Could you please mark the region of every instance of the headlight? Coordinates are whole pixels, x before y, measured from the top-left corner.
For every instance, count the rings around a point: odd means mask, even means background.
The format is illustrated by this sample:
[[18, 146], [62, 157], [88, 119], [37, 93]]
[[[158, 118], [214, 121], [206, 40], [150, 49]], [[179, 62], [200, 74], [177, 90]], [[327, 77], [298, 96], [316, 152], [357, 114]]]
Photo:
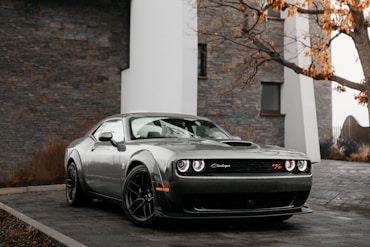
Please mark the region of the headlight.
[[296, 165], [296, 162], [293, 160], [289, 161], [288, 159], [285, 163], [285, 167], [288, 172], [289, 170], [289, 172], [294, 170]]
[[193, 170], [196, 172], [200, 172], [204, 170], [205, 166], [205, 164], [204, 160], [194, 160], [192, 163]]
[[188, 171], [190, 167], [190, 161], [188, 160], [178, 160], [176, 164], [178, 171], [184, 173]]
[[307, 170], [308, 166], [308, 162], [304, 160], [299, 161], [297, 163], [297, 167], [300, 172], [305, 172]]

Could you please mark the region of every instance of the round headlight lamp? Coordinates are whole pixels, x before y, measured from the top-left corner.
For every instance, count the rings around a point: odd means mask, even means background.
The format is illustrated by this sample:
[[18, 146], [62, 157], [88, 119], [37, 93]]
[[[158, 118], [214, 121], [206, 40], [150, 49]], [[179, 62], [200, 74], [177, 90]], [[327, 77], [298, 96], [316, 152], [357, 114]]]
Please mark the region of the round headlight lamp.
[[308, 168], [308, 162], [306, 160], [302, 160], [297, 162], [297, 167], [300, 172], [305, 172]]
[[194, 160], [192, 163], [193, 170], [196, 172], [200, 172], [204, 170], [205, 166], [205, 164], [204, 160]]
[[296, 163], [294, 160], [289, 161], [288, 159], [285, 163], [285, 169], [290, 172], [291, 171], [293, 171], [295, 169]]
[[176, 162], [176, 166], [179, 172], [184, 173], [188, 171], [190, 167], [190, 161], [188, 160], [180, 160]]

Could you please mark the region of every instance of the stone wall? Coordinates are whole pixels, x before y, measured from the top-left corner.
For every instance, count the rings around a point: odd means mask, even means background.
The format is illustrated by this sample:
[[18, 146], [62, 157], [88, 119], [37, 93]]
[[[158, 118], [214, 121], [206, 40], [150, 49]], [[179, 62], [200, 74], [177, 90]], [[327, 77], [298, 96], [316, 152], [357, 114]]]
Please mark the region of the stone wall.
[[331, 85], [332, 85], [330, 81], [319, 81], [315, 80], [314, 83], [315, 97], [318, 126], [319, 140], [320, 144], [326, 143], [328, 141], [332, 140], [333, 131], [332, 122], [332, 93], [333, 89]]
[[95, 1], [73, 0], [62, 1], [36, 0], [1, 0], [0, 5], [0, 138], [0, 162], [1, 176], [6, 177], [8, 173], [25, 164], [33, 157], [35, 150], [39, 150], [54, 142], [64, 142], [84, 133], [97, 120], [107, 115], [119, 113], [120, 105], [121, 70], [128, 67], [129, 41], [129, 1], [123, 0], [110, 1], [100, 0]]
[[[262, 82], [274, 82], [281, 83], [284, 81], [283, 74], [283, 67], [275, 63], [266, 64], [263, 70], [259, 71], [254, 80], [244, 84], [243, 77], [239, 77], [241, 73], [249, 68], [242, 68], [244, 61], [255, 55], [255, 52], [247, 48], [222, 39], [222, 35], [230, 35], [234, 30], [238, 30], [241, 17], [231, 8], [204, 8], [204, 6], [199, 6], [198, 13], [199, 43], [203, 43], [207, 45], [207, 78], [199, 78], [198, 93], [198, 114], [206, 116], [219, 123], [233, 134], [242, 138], [260, 143], [284, 145], [284, 115], [275, 115], [265, 116], [261, 115], [261, 102]], [[266, 26], [258, 27], [263, 29], [268, 28], [269, 32], [264, 32], [264, 35], [271, 35], [276, 37], [275, 42], [277, 49], [282, 49], [283, 45], [283, 21], [278, 18], [271, 18]]]
[[[207, 44], [207, 78], [199, 78], [198, 93], [198, 115], [204, 115], [220, 123], [234, 135], [257, 142], [284, 146], [284, 115], [267, 116], [260, 114], [262, 82], [284, 82], [283, 66], [271, 62], [259, 72], [252, 82], [245, 85], [239, 75], [243, 61], [253, 56], [254, 52], [221, 38], [224, 34], [229, 35], [240, 28], [240, 16], [231, 8], [220, 8], [204, 7], [204, 1], [199, 1], [198, 15], [199, 43]], [[315, 96], [320, 143], [331, 138], [332, 134], [331, 86], [330, 82], [315, 81]], [[265, 25], [260, 27], [261, 35], [266, 35], [274, 41], [274, 46], [278, 49], [283, 49], [283, 30], [284, 20], [275, 17], [270, 17]], [[312, 29], [312, 33], [318, 29]]]
[[[51, 143], [65, 143], [86, 131], [97, 119], [120, 112], [121, 82], [121, 70], [129, 66], [129, 0], [54, 0], [1, 0], [0, 5], [0, 135], [0, 180], [16, 169], [26, 165], [33, 157], [36, 151], [44, 148]], [[207, 78], [199, 79], [198, 90], [198, 114], [209, 117], [219, 123], [235, 135], [257, 142], [284, 145], [284, 115], [260, 116], [262, 82], [283, 82], [283, 68], [276, 64], [270, 64], [257, 74], [255, 80], [247, 85], [235, 83], [238, 76], [238, 66], [242, 65], [244, 60], [253, 55], [251, 51], [241, 49], [230, 42], [221, 42], [214, 36], [204, 35], [209, 31], [221, 31], [216, 28], [226, 22], [221, 17], [230, 19], [239, 17], [225, 9], [221, 16], [220, 9], [203, 9], [198, 10], [199, 30], [199, 43], [207, 44], [208, 61], [207, 66]], [[330, 83], [315, 84], [317, 111], [320, 139], [328, 139], [331, 135], [331, 88]], [[268, 34], [276, 37], [275, 46], [282, 47], [283, 20], [274, 18], [267, 23]]]

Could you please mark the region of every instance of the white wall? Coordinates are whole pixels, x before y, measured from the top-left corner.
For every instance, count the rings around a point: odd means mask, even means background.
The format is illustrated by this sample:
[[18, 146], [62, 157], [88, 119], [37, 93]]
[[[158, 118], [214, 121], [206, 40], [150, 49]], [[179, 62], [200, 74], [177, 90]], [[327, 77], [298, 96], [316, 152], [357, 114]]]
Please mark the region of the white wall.
[[[314, 92], [313, 79], [296, 73], [288, 68], [284, 68], [284, 83], [282, 89], [282, 112], [286, 114], [285, 121], [285, 147], [301, 151], [307, 154], [311, 160], [316, 162], [320, 161], [320, 152], [316, 112], [315, 97]], [[305, 50], [302, 44], [311, 42], [308, 39], [303, 41], [303, 35], [309, 31], [309, 23], [307, 18], [297, 15], [285, 19], [285, 54], [285, 58], [302, 66], [308, 65], [310, 61], [304, 54]]]
[[[197, 17], [196, 0], [131, 0], [130, 68], [122, 72], [121, 112], [140, 111], [154, 111], [197, 114]], [[285, 80], [282, 90], [282, 112], [286, 114], [285, 123], [285, 147], [295, 149], [307, 153], [313, 161], [320, 161], [320, 154], [313, 83], [312, 79], [296, 74], [288, 69], [284, 69]], [[297, 37], [302, 42], [310, 42], [302, 40], [303, 33], [308, 31], [308, 22], [304, 17], [297, 16], [286, 19], [285, 28], [289, 36]], [[292, 61], [302, 64], [308, 63], [298, 42], [287, 39], [285, 56]]]
[[153, 111], [197, 114], [197, 19], [196, 0], [131, 0], [130, 61], [129, 69], [122, 71], [121, 112], [144, 111]]

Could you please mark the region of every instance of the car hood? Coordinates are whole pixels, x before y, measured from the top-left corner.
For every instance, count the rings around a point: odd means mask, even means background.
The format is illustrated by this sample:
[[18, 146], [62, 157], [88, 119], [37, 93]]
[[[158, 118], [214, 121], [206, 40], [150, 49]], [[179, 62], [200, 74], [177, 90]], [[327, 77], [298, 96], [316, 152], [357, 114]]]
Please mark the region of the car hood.
[[165, 149], [173, 152], [178, 158], [199, 158], [226, 159], [230, 158], [237, 159], [307, 159], [309, 158], [303, 153], [282, 148], [277, 146], [267, 145], [261, 145], [248, 141], [236, 140], [230, 139], [226, 140], [194, 139], [153, 139], [148, 141], [147, 145]]

